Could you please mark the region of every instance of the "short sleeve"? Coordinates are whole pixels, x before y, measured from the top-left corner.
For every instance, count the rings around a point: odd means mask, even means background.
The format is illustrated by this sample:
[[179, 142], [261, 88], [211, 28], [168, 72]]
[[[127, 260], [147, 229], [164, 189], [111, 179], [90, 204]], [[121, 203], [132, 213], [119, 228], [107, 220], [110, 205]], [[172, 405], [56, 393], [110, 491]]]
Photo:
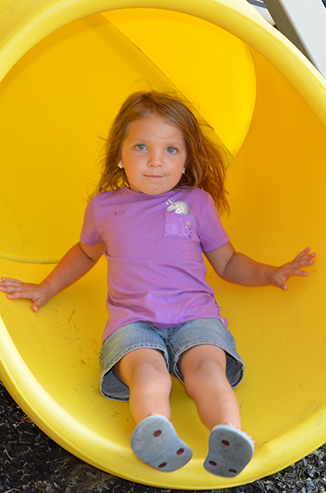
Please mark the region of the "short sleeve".
[[211, 196], [207, 193], [205, 193], [203, 203], [203, 207], [201, 211], [200, 216], [199, 236], [201, 243], [203, 252], [208, 252], [212, 251], [221, 247], [229, 241], [229, 237], [226, 232], [223, 226], [214, 202]]
[[84, 220], [80, 237], [80, 241], [85, 245], [92, 246], [100, 243], [103, 241], [99, 233], [97, 228], [97, 224], [95, 212], [95, 197], [93, 197], [88, 204], [85, 211]]

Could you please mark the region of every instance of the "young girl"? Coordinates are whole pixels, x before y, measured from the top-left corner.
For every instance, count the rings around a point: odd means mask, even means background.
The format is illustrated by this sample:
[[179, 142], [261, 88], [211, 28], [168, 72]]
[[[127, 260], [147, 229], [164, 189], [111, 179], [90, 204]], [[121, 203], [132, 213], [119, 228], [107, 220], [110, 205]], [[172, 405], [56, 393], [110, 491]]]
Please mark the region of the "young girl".
[[109, 136], [104, 172], [94, 195], [87, 206], [80, 241], [72, 247], [48, 277], [38, 285], [2, 277], [0, 290], [7, 293], [9, 299], [31, 298], [35, 312], [53, 296], [79, 279], [92, 268], [104, 253], [108, 263], [108, 293], [107, 304], [110, 316], [104, 331], [101, 355], [101, 390], [105, 397], [130, 402], [130, 409], [136, 425], [131, 438], [132, 449], [140, 460], [161, 471], [173, 471], [185, 465], [193, 457], [190, 448], [179, 437], [170, 421], [171, 374], [180, 379], [189, 395], [195, 400], [200, 418], [210, 431], [208, 454], [203, 466], [211, 473], [227, 477], [238, 475], [252, 458], [255, 447], [251, 437], [241, 430], [239, 407], [233, 389], [243, 379], [244, 365], [236, 350], [234, 340], [215, 300], [213, 291], [207, 283], [203, 252], [221, 279], [248, 286], [274, 285], [286, 291], [289, 277], [307, 275], [302, 268], [313, 264], [315, 255], [307, 248], [292, 261], [280, 267], [261, 264], [234, 250], [222, 225], [216, 209], [222, 211], [228, 208], [224, 183], [225, 172], [219, 151], [205, 136], [192, 112], [178, 98], [154, 91], [133, 94], [125, 102], [116, 118]]

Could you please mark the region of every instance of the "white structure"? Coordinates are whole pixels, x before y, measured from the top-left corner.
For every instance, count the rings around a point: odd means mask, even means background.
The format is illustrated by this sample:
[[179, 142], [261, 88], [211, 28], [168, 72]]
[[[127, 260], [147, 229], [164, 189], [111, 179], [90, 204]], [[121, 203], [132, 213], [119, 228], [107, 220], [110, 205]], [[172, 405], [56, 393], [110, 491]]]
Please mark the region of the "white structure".
[[267, 20], [270, 24], [275, 25], [274, 21], [267, 8], [263, 0], [247, 0], [251, 5], [255, 7], [258, 12], [262, 15], [265, 20]]
[[[326, 4], [325, 0], [264, 0], [264, 3], [272, 17], [277, 28], [300, 49], [315, 66], [326, 79]], [[253, 5], [263, 3], [255, 0], [248, 1]]]

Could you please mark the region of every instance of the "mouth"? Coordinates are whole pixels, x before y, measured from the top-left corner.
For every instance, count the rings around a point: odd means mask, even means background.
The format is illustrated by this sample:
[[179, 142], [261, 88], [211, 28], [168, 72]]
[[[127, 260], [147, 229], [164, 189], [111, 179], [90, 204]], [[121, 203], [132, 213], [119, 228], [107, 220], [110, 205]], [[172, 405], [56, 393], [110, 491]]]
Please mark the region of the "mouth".
[[147, 178], [154, 179], [159, 179], [164, 177], [161, 175], [143, 175]]

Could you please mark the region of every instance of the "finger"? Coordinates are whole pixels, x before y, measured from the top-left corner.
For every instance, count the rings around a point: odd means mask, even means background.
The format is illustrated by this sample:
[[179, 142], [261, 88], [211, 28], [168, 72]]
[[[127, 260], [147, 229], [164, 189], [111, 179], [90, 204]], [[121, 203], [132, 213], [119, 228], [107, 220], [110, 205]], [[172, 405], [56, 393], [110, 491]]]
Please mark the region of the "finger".
[[5, 282], [12, 282], [17, 283], [21, 283], [23, 282], [17, 279], [13, 278], [11, 278], [1, 277], [1, 280]]
[[310, 264], [305, 263], [301, 263], [299, 264], [293, 264], [288, 266], [289, 268], [284, 271], [285, 278], [286, 277], [290, 277], [294, 275], [300, 275], [298, 276], [304, 275], [308, 275], [308, 272], [304, 271], [303, 268], [308, 266]]
[[312, 254], [302, 256], [300, 259], [297, 260], [301, 261], [313, 261], [313, 260], [316, 256], [316, 254], [314, 253], [310, 253]]
[[5, 288], [3, 289], [10, 288], [16, 288], [21, 289], [23, 285], [23, 283], [19, 281], [15, 280], [9, 280], [7, 281], [1, 281], [0, 284], [0, 289]]
[[314, 264], [314, 259], [304, 259], [296, 263], [296, 266], [299, 268], [310, 266]]
[[294, 271], [299, 270], [303, 268], [308, 267], [314, 264], [314, 261], [312, 260], [307, 261], [292, 263], [294, 264], [290, 265], [290, 268], [294, 270]]
[[300, 269], [299, 269], [295, 271], [293, 275], [298, 276], [307, 276], [310, 274], [306, 271], [304, 271]]
[[283, 290], [287, 290], [288, 288], [288, 286], [285, 280], [283, 279], [285, 278], [276, 278], [276, 285], [275, 283], [276, 287], [277, 287]]
[[303, 251], [298, 254], [300, 255], [305, 254], [309, 252], [310, 251], [310, 247], [306, 247]]
[[299, 268], [311, 265], [315, 264], [314, 263], [315, 254], [313, 252], [313, 254], [302, 256], [304, 257], [297, 258], [288, 265], [295, 267], [299, 267]]
[[16, 285], [11, 284], [7, 285], [0, 285], [0, 291], [7, 293], [19, 292], [23, 292], [26, 291], [26, 287], [22, 285]]
[[8, 293], [7, 298], [11, 300], [24, 299], [32, 299], [32, 297], [27, 295], [26, 294], [26, 293], [19, 291], [15, 290], [17, 291], [9, 292], [9, 295]]
[[35, 302], [32, 306], [32, 310], [35, 312], [37, 312], [39, 309], [39, 307]]
[[301, 252], [296, 256], [294, 260], [297, 260], [303, 258], [313, 258], [317, 255], [313, 252], [309, 254], [310, 248], [311, 247], [307, 247], [306, 249]]
[[7, 298], [12, 300], [15, 299], [29, 299], [33, 301], [37, 300], [38, 296], [37, 295], [33, 289], [29, 289], [26, 287], [15, 289], [10, 287], [3, 291], [7, 294]]

